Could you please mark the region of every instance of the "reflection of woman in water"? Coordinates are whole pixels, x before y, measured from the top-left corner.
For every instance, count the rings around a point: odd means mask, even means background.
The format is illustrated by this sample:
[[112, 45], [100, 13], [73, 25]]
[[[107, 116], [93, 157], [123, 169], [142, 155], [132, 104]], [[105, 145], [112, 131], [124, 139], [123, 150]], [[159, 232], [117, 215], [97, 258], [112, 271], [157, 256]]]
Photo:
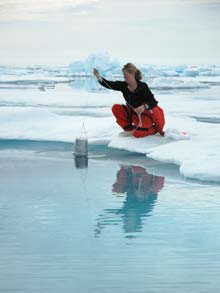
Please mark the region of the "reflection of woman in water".
[[[100, 216], [97, 223], [96, 236], [101, 233], [101, 229], [105, 226], [110, 224], [109, 218], [115, 218], [115, 215], [120, 215], [124, 223], [124, 232], [142, 232], [142, 218], [149, 216], [149, 214], [152, 210], [154, 206], [159, 191], [163, 188], [164, 182], [164, 177], [160, 176], [155, 176], [146, 172], [146, 169], [140, 166], [122, 166], [117, 173], [116, 181], [112, 187], [112, 191], [118, 193], [126, 193], [126, 198], [122, 207], [118, 209], [105, 209], [105, 215]], [[117, 223], [118, 224], [122, 221], [119, 219]], [[114, 219], [114, 225], [116, 222]]]

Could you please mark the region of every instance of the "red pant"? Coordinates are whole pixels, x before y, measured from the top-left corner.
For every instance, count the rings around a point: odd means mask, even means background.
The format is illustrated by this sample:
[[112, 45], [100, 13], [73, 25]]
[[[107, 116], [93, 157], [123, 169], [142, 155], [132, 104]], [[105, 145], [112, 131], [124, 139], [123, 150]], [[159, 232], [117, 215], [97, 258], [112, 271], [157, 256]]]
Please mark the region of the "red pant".
[[116, 122], [125, 130], [134, 129], [131, 134], [135, 137], [142, 137], [150, 135], [152, 135], [158, 132], [162, 135], [164, 135], [163, 129], [165, 122], [164, 114], [163, 110], [159, 106], [155, 106], [152, 110], [149, 110], [145, 109], [145, 110], [141, 115], [142, 126], [135, 128], [139, 125], [139, 120], [137, 115], [129, 106], [120, 104], [114, 104], [112, 107], [112, 111], [114, 115], [116, 118]]
[[120, 193], [124, 193], [128, 191], [129, 187], [133, 186], [132, 187], [132, 188], [134, 195], [148, 195], [154, 193], [158, 194], [157, 193], [163, 188], [164, 184], [164, 177], [162, 176], [155, 176], [147, 172], [146, 169], [140, 166], [121, 166], [120, 170], [117, 173], [117, 177], [115, 182], [112, 186], [112, 191], [115, 192]]

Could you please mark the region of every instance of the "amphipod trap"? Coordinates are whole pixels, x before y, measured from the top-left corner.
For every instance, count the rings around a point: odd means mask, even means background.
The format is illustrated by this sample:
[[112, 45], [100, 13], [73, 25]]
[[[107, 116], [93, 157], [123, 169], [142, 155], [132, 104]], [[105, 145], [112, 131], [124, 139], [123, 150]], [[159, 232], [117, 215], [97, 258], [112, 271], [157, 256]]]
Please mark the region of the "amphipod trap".
[[88, 157], [88, 139], [87, 137], [85, 127], [83, 122], [83, 124], [81, 132], [81, 136], [75, 139], [74, 149], [73, 153], [75, 157]]

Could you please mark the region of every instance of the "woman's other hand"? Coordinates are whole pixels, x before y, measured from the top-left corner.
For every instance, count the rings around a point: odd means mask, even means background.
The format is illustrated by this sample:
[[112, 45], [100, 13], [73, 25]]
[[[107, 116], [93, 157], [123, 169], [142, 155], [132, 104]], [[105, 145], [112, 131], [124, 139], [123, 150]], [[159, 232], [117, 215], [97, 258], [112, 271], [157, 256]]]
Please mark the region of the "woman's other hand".
[[145, 109], [145, 106], [144, 105], [140, 105], [139, 107], [134, 108], [134, 111], [139, 115], [143, 113]]

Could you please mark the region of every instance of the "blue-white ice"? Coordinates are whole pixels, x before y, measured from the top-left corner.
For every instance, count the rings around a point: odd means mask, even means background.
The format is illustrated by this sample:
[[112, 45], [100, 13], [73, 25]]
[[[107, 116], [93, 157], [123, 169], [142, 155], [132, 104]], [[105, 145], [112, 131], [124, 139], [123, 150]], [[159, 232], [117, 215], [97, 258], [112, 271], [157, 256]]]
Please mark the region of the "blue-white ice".
[[[92, 54], [83, 60], [75, 60], [68, 66], [57, 67], [36, 65], [19, 67], [13, 66], [0, 66], [0, 88], [11, 88], [15, 89], [36, 88], [43, 91], [47, 88], [54, 88], [58, 84], [68, 83], [72, 81], [73, 87], [77, 88], [82, 87], [82, 83], [84, 83], [83, 87], [90, 90], [98, 89], [98, 85], [92, 80], [77, 80], [74, 78], [78, 77], [93, 76], [92, 72], [94, 67], [98, 68], [101, 74], [106, 77], [123, 79], [122, 70], [123, 62], [111, 57], [107, 51]], [[214, 65], [180, 65], [176, 66], [143, 64], [137, 64], [144, 74], [144, 78], [148, 78], [148, 83], [152, 89], [177, 89], [204, 88], [208, 87], [210, 83], [219, 84], [220, 82], [220, 66]]]
[[[195, 67], [190, 65], [170, 66], [155, 66], [142, 65], [144, 74], [144, 80], [148, 83], [166, 114], [166, 122], [165, 129], [177, 129], [188, 132], [190, 140], [172, 141], [171, 145], [164, 139], [158, 145], [154, 145], [151, 138], [136, 139], [132, 138], [122, 140], [114, 138], [121, 130], [116, 123], [111, 111], [112, 104], [125, 102], [121, 93], [102, 88], [92, 74], [92, 67], [102, 67], [103, 73], [113, 80], [117, 78], [122, 78], [119, 63], [105, 52], [99, 56], [92, 54], [86, 59], [88, 62], [86, 72], [79, 66], [75, 73], [69, 71], [74, 69], [74, 62], [68, 67], [31, 66], [17, 67], [0, 66], [0, 139], [19, 139], [73, 142], [76, 137], [80, 135], [83, 121], [85, 124], [88, 138], [90, 143], [103, 144], [109, 145], [115, 148], [127, 149], [129, 146], [129, 151], [144, 153], [151, 158], [167, 163], [176, 163], [180, 168], [180, 172], [186, 177], [220, 182], [220, 152], [219, 148], [220, 134], [220, 105], [219, 94], [220, 84], [219, 67], [214, 65], [203, 65]], [[77, 72], [81, 74], [89, 73], [90, 77], [76, 77]], [[197, 72], [196, 76], [192, 77], [192, 70]], [[151, 77], [147, 76], [148, 71], [151, 70]]]
[[[136, 64], [143, 72], [145, 76], [149, 77], [168, 76], [185, 76], [189, 77], [204, 76], [220, 76], [220, 66], [216, 65], [187, 65], [185, 64], [173, 66], [164, 65], [158, 66], [160, 65], [144, 64]], [[77, 75], [91, 75], [93, 67], [98, 68], [101, 74], [110, 75], [120, 75], [122, 74], [121, 70], [123, 65], [122, 61], [115, 58], [111, 57], [107, 51], [101, 52], [92, 54], [83, 60], [77, 60], [73, 62], [69, 65], [69, 69], [70, 73]]]
[[99, 68], [101, 74], [117, 74], [121, 73], [121, 64], [116, 58], [112, 58], [106, 50], [105, 52], [101, 53], [97, 53], [89, 55], [85, 60], [79, 60], [75, 61], [69, 65], [69, 69], [72, 74], [78, 74], [91, 75], [93, 68], [94, 67]]

